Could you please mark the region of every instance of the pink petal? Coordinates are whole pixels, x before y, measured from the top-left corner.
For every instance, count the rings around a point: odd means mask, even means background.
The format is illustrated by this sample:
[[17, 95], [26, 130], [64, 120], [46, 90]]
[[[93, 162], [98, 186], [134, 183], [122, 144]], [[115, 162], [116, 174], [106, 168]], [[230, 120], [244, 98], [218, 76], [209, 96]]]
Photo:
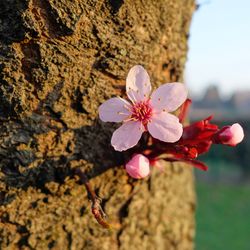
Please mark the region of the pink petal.
[[128, 149], [136, 145], [140, 139], [143, 132], [144, 132], [144, 128], [141, 122], [129, 121], [130, 122], [126, 122], [120, 127], [116, 130], [114, 132], [111, 139], [111, 143], [115, 150], [119, 151], [123, 151]]
[[136, 179], [139, 179], [147, 177], [149, 175], [150, 171], [149, 161], [148, 158], [141, 154], [137, 154], [132, 157], [132, 158], [126, 165], [125, 167], [128, 174], [132, 177]]
[[173, 115], [166, 112], [161, 112], [161, 113], [153, 115], [150, 122], [148, 123], [147, 127], [149, 131], [150, 134], [155, 138], [162, 141], [167, 142], [173, 143], [179, 140], [183, 132], [183, 128], [177, 117]]
[[174, 82], [176, 83], [170, 83], [162, 85], [153, 92], [151, 96], [151, 102], [154, 109], [158, 111], [161, 111], [165, 109], [168, 113], [174, 111], [186, 100], [187, 96], [187, 90], [183, 83]]
[[243, 140], [244, 136], [244, 132], [243, 129], [240, 124], [236, 123], [231, 126], [232, 135], [233, 133], [232, 144], [234, 144], [235, 145], [239, 143]]
[[220, 143], [231, 146], [235, 146], [242, 141], [244, 137], [244, 133], [243, 129], [240, 124], [236, 123], [231, 126], [227, 126], [223, 128], [222, 127], [222, 132], [219, 132], [218, 137]]
[[149, 95], [151, 91], [151, 85], [149, 76], [145, 69], [140, 65], [135, 65], [137, 66], [132, 67], [129, 72], [126, 81], [126, 91], [128, 96], [131, 101], [135, 102], [142, 101], [149, 97]]
[[102, 121], [107, 122], [121, 122], [127, 118], [131, 113], [128, 109], [132, 108], [131, 107], [130, 103], [123, 99], [118, 97], [114, 97], [116, 98], [112, 98], [103, 103], [99, 108], [99, 116]]

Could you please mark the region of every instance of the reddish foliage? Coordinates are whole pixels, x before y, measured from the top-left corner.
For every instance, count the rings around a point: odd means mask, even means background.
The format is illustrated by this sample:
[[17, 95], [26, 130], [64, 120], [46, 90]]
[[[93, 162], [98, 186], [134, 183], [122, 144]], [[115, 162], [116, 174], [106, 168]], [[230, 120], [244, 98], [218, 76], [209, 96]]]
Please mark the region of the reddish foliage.
[[[183, 128], [183, 133], [181, 138], [177, 142], [173, 143], [167, 143], [151, 138], [152, 143], [143, 153], [150, 159], [151, 165], [155, 165], [159, 159], [163, 159], [172, 162], [179, 161], [186, 162], [191, 164], [195, 167], [205, 171], [209, 168], [202, 162], [195, 159], [201, 154], [208, 152], [212, 144], [225, 144], [226, 146], [224, 135], [223, 140], [219, 136], [227, 129], [231, 127], [229, 126], [224, 127], [220, 130], [216, 124], [210, 123], [213, 117], [210, 116], [202, 120], [194, 123]], [[181, 108], [179, 119], [182, 123], [184, 121], [187, 114], [188, 109], [191, 103], [191, 99], [187, 99]], [[226, 144], [232, 146], [237, 146], [232, 144]], [[161, 155], [168, 155], [165, 157], [161, 157]]]

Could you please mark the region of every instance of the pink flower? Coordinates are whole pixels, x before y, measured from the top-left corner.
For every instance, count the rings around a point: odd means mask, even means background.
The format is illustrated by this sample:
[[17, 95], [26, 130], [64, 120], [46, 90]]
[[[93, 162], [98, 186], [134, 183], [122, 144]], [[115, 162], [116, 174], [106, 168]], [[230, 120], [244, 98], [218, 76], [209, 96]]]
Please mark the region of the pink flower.
[[143, 155], [141, 154], [137, 154], [132, 157], [132, 158], [126, 165], [125, 167], [128, 174], [132, 177], [136, 179], [140, 179], [148, 176], [150, 172], [149, 160]]
[[231, 146], [235, 146], [242, 141], [244, 137], [244, 133], [243, 129], [240, 124], [236, 123], [234, 125], [228, 126], [223, 127], [221, 130], [216, 133], [213, 139], [214, 139], [215, 143], [218, 143], [227, 145]]
[[111, 143], [115, 150], [120, 151], [126, 150], [136, 145], [140, 139], [144, 131], [147, 131], [155, 138], [162, 141], [172, 143], [179, 140], [183, 132], [183, 128], [177, 117], [169, 113], [174, 111], [183, 104], [187, 97], [187, 91], [184, 85], [180, 83], [172, 83], [164, 84], [154, 91], [150, 98], [151, 86], [149, 76], [144, 68], [140, 65], [136, 65], [130, 69], [126, 81], [126, 91], [131, 103], [122, 98], [118, 97], [112, 98], [102, 104], [99, 108], [99, 115], [101, 120], [105, 122], [123, 122], [122, 126], [117, 129], [113, 134], [111, 141]]

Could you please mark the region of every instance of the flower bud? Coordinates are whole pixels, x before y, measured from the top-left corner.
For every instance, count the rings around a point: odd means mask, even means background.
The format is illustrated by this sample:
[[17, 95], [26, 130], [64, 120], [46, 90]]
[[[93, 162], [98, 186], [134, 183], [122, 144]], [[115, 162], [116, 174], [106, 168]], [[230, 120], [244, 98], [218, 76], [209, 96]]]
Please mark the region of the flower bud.
[[218, 143], [227, 145], [231, 146], [235, 146], [242, 141], [244, 137], [244, 133], [243, 129], [240, 124], [236, 123], [231, 126], [227, 126], [223, 127], [220, 131], [216, 133], [214, 139], [215, 143]]
[[150, 172], [149, 160], [144, 155], [140, 154], [137, 154], [132, 157], [132, 158], [126, 165], [125, 167], [128, 174], [132, 177], [136, 179], [140, 179], [148, 176]]

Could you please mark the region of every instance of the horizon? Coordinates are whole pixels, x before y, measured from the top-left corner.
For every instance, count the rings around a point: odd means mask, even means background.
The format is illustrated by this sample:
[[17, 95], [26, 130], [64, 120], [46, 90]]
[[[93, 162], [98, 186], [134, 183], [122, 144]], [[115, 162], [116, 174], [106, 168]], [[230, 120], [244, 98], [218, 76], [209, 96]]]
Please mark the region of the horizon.
[[237, 95], [244, 93], [245, 94], [249, 94], [250, 97], [250, 88], [233, 90], [232, 92], [225, 94], [221, 91], [220, 86], [216, 84], [209, 84], [211, 85], [207, 85], [203, 88], [202, 89], [200, 93], [196, 93], [191, 90], [193, 89], [190, 89], [190, 97], [194, 100], [201, 100], [209, 89], [215, 87], [217, 88], [220, 99], [225, 101], [231, 99], [234, 95], [238, 94]]

